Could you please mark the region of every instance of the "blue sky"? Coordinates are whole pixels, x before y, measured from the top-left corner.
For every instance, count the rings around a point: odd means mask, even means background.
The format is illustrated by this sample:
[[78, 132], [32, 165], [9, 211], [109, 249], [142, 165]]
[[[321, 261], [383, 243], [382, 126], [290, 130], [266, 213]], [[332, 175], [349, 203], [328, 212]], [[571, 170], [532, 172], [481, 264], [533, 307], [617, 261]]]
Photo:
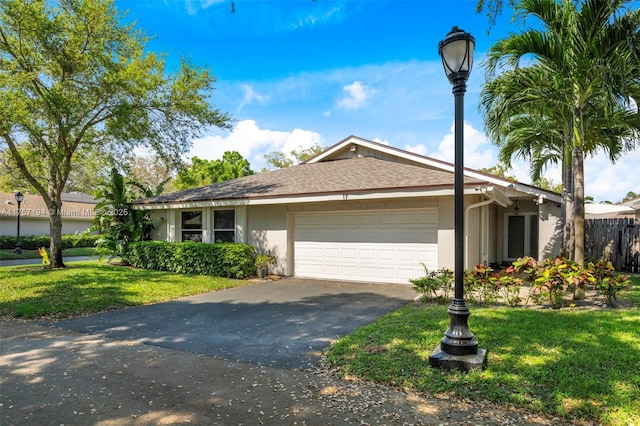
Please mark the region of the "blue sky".
[[[316, 143], [329, 147], [352, 134], [453, 163], [453, 96], [437, 52], [437, 44], [456, 25], [473, 34], [476, 40], [475, 62], [465, 98], [465, 165], [474, 169], [496, 165], [496, 149], [483, 133], [483, 124], [477, 108], [480, 90], [485, 77], [482, 61], [484, 54], [496, 40], [523, 27], [512, 22], [509, 9], [490, 32], [486, 16], [475, 13], [475, 0], [351, 1], [313, 0], [235, 0], [235, 13], [231, 13], [231, 2], [211, 0], [115, 0], [119, 10], [129, 10], [128, 20], [135, 20], [139, 28], [156, 37], [148, 45], [150, 50], [166, 52], [170, 68], [184, 55], [196, 65], [209, 68], [217, 77], [212, 103], [218, 108], [231, 114], [235, 120], [232, 132], [213, 129], [195, 142], [189, 156], [211, 159], [220, 158], [225, 151], [236, 150], [250, 161], [253, 169], [258, 171], [265, 166], [263, 154], [275, 151], [288, 151]], [[618, 201], [630, 191], [640, 193], [640, 178], [636, 165], [640, 163], [640, 150], [635, 150], [613, 166], [604, 158], [587, 159], [585, 191], [597, 200]], [[517, 161], [513, 172], [521, 181], [529, 182], [527, 165]], [[560, 181], [559, 171], [550, 168], [547, 175], [556, 182]]]

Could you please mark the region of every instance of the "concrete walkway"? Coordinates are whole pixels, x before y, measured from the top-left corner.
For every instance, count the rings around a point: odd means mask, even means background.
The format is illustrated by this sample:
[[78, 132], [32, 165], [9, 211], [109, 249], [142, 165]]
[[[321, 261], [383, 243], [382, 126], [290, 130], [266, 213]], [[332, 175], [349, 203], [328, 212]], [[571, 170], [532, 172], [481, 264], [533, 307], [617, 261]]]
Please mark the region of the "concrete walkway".
[[[35, 259], [20, 259], [4, 260], [0, 260], [0, 267], [7, 266], [14, 266], [34, 264], [42, 264], [42, 260], [39, 258]], [[74, 257], [67, 257], [63, 258], [63, 262], [87, 261], [93, 258], [89, 256], [76, 256]], [[98, 257], [96, 256], [92, 259], [97, 259]]]

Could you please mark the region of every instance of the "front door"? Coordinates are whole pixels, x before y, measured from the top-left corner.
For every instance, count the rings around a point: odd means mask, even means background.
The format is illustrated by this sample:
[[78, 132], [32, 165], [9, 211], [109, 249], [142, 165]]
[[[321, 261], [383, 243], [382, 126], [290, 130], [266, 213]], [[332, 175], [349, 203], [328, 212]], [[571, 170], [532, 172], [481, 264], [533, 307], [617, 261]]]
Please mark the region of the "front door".
[[532, 214], [524, 213], [522, 214], [510, 214], [505, 217], [505, 247], [504, 260], [510, 262], [524, 256], [538, 257], [538, 218], [537, 214]]

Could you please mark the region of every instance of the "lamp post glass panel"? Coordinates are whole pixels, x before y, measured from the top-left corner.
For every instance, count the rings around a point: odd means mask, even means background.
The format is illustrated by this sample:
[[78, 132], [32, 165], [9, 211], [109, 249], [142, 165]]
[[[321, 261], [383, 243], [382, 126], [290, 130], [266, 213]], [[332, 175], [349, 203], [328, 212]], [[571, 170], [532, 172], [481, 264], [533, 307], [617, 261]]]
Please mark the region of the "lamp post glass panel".
[[454, 297], [448, 311], [450, 318], [450, 325], [439, 345], [430, 358], [430, 365], [465, 370], [481, 367], [486, 355], [486, 351], [482, 350], [481, 362], [469, 361], [464, 357], [471, 355], [478, 357], [478, 340], [469, 329], [467, 323], [470, 312], [464, 299], [464, 290], [463, 286], [464, 274], [464, 186], [463, 145], [464, 105], [463, 100], [466, 89], [466, 83], [473, 64], [473, 52], [475, 45], [475, 37], [454, 26], [452, 30], [439, 45], [439, 51], [446, 75], [453, 87], [452, 91], [455, 99], [455, 163], [454, 176], [455, 193], [454, 197], [455, 223], [455, 287]]
[[21, 208], [21, 204], [24, 198], [24, 195], [19, 191], [18, 190], [15, 194], [15, 198], [17, 203], [18, 208], [17, 211], [17, 228], [16, 243], [14, 251], [17, 254], [21, 254], [20, 239], [20, 226]]

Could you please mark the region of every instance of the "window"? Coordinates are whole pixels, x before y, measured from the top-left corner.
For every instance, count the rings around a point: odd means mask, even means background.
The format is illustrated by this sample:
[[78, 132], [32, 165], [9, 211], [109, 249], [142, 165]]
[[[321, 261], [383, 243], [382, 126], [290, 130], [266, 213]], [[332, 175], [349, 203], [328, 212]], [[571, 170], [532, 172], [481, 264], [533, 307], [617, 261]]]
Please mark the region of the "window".
[[182, 241], [191, 241], [202, 242], [202, 211], [183, 211], [181, 218]]
[[214, 213], [214, 242], [235, 242], [235, 210], [216, 210]]

